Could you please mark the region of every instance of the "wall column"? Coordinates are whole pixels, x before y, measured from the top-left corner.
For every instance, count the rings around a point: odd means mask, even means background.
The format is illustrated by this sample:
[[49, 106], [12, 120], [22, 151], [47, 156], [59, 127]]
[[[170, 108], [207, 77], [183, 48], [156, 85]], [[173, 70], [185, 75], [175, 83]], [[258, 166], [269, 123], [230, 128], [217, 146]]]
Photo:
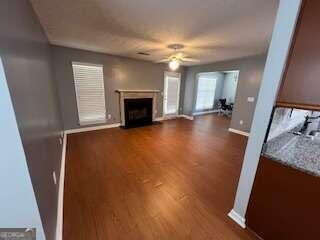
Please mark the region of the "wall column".
[[238, 185], [234, 206], [230, 213], [228, 215], [240, 225], [240, 226], [245, 227], [245, 216], [255, 176], [259, 161], [262, 147], [274, 104], [281, 81], [295, 28], [302, 0], [280, 0], [279, 6], [267, 59], [257, 103], [251, 128], [250, 135], [245, 153], [244, 160]]

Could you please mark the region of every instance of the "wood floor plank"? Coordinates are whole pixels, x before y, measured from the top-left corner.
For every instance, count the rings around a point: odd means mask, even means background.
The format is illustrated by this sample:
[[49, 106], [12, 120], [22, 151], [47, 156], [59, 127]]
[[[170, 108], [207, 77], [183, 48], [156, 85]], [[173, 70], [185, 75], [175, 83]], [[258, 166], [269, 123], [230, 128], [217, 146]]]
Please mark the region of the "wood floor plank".
[[247, 138], [228, 132], [230, 120], [226, 118], [213, 115], [199, 116], [193, 121], [180, 119], [166, 121], [161, 124], [125, 130], [120, 128], [73, 134], [68, 136], [64, 206], [64, 239], [73, 240], [85, 239], [114, 240], [166, 240], [171, 239], [180, 240], [205, 240], [209, 239], [218, 240], [232, 239], [239, 240], [250, 240], [257, 239], [251, 232], [242, 229], [226, 216], [232, 208]]

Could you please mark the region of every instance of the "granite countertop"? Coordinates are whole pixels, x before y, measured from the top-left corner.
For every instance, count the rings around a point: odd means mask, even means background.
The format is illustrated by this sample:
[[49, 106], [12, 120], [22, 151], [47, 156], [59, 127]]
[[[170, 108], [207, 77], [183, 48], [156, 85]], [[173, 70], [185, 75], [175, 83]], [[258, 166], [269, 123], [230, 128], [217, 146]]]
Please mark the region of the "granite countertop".
[[316, 176], [320, 177], [320, 139], [311, 139], [306, 136], [302, 135], [296, 135], [291, 132], [286, 132], [275, 138], [267, 142], [264, 146], [263, 150], [262, 155], [267, 157], [273, 160], [294, 168], [308, 173]]

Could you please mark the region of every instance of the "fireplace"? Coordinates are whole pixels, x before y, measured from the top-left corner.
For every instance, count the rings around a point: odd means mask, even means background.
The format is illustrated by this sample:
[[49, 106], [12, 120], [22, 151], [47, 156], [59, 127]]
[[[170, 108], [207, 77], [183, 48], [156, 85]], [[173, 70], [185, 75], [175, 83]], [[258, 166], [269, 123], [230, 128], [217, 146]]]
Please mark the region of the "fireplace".
[[155, 121], [158, 114], [157, 108], [158, 104], [160, 90], [128, 90], [120, 89], [115, 91], [119, 94], [120, 122], [122, 127], [127, 128], [145, 125], [150, 124]]
[[152, 112], [153, 108], [153, 99], [151, 98], [131, 98], [133, 99], [127, 98], [129, 99], [124, 99], [124, 107], [125, 123], [124, 127], [127, 128], [137, 127], [147, 125], [149, 125], [153, 123], [153, 116]]

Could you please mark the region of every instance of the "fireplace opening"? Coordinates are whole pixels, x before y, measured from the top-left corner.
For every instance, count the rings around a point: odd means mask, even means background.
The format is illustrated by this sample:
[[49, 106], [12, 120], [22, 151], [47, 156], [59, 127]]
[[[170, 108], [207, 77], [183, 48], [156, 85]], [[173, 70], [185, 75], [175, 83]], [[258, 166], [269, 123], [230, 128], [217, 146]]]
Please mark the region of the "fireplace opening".
[[153, 100], [152, 98], [138, 98], [136, 99], [124, 99], [125, 124], [124, 128], [129, 128], [143, 126], [152, 124], [153, 122], [152, 110], [153, 108], [152, 104]]

